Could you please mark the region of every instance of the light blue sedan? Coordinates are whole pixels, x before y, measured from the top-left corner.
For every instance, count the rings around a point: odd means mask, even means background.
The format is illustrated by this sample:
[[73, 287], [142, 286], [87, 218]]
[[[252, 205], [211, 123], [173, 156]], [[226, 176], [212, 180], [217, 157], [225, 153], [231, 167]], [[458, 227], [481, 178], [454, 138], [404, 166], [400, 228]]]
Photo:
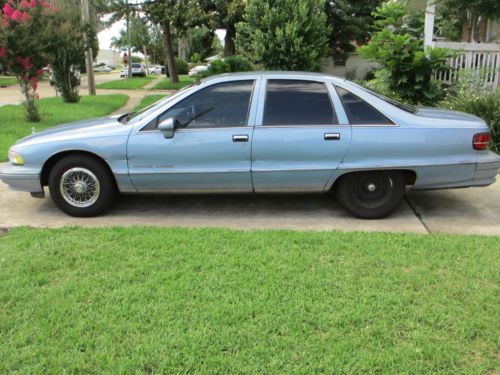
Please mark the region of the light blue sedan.
[[72, 216], [93, 216], [103, 213], [112, 203], [117, 193], [190, 193], [225, 192], [242, 193], [333, 192], [348, 211], [361, 218], [381, 218], [393, 211], [400, 203], [408, 186], [414, 189], [432, 189], [485, 186], [493, 183], [500, 167], [500, 157], [487, 149], [491, 138], [486, 122], [479, 118], [463, 113], [407, 106], [367, 90], [349, 81], [322, 74], [287, 72], [252, 72], [215, 76], [182, 90], [139, 112], [72, 123], [31, 135], [19, 141], [9, 151], [9, 163], [0, 164], [0, 178], [13, 189], [29, 192], [36, 197], [44, 197], [44, 187], [48, 186], [53, 201], [63, 211]]

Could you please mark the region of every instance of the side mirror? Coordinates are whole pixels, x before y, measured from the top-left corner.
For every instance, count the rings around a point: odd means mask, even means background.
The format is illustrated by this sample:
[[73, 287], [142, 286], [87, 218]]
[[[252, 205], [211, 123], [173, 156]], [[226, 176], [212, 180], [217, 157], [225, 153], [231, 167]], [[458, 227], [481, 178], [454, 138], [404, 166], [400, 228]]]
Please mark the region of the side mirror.
[[176, 120], [173, 118], [168, 118], [163, 120], [158, 124], [158, 128], [163, 134], [164, 138], [169, 139], [174, 137], [174, 133], [176, 126]]

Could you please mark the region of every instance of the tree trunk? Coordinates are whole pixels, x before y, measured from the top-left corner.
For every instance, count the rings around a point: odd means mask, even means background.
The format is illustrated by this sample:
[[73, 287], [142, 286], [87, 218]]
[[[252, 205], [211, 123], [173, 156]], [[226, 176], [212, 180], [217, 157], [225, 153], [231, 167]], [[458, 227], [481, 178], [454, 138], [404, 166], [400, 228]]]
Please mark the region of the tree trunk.
[[178, 38], [178, 57], [183, 60], [186, 60], [188, 46], [188, 42], [186, 36], [182, 35], [184, 36], [182, 36]]
[[462, 42], [470, 42], [470, 25], [469, 20], [467, 16], [466, 11], [463, 16], [462, 29]]
[[167, 57], [167, 62], [168, 74], [172, 83], [176, 83], [179, 82], [173, 49], [172, 42], [172, 38], [171, 31], [169, 22], [162, 25], [165, 46]]
[[234, 25], [228, 25], [226, 29], [226, 33], [224, 41], [224, 51], [223, 53], [225, 57], [234, 55], [235, 53], [235, 44], [234, 39], [236, 34], [236, 30]]
[[479, 25], [479, 41], [485, 43], [489, 42], [488, 41], [488, 20], [486, 17], [482, 16], [481, 17]]
[[143, 45], [143, 47], [145, 59], [146, 70], [146, 74], [148, 75], [150, 74], [149, 69], [148, 57], [147, 53], [147, 49], [146, 45]]

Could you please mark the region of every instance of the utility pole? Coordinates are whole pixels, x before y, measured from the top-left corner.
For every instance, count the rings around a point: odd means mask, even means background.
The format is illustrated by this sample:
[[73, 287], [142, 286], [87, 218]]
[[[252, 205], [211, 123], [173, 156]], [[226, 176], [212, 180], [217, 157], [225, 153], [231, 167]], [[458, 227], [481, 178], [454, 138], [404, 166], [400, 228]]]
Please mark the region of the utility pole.
[[126, 19], [127, 39], [127, 47], [129, 60], [128, 67], [128, 78], [132, 78], [132, 67], [131, 42], [131, 38], [130, 19], [130, 15], [129, 0], [126, 0]]
[[[86, 66], [89, 95], [96, 95], [96, 90], [94, 74], [93, 67], [93, 53], [92, 48], [88, 39], [87, 33], [85, 31], [84, 37], [85, 43], [87, 47], [85, 52], [86, 58]], [[89, 4], [88, 0], [82, 0], [82, 18], [85, 24], [86, 25], [90, 25], [90, 15]]]

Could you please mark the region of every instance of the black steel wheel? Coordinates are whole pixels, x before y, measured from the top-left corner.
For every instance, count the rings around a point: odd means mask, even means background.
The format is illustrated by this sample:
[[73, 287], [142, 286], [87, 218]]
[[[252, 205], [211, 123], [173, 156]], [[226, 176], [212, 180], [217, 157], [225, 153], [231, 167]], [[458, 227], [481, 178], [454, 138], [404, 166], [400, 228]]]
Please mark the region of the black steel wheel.
[[365, 171], [348, 174], [342, 177], [338, 184], [337, 195], [340, 203], [351, 213], [359, 218], [370, 219], [382, 218], [388, 215], [398, 207], [405, 193], [405, 184], [404, 175], [398, 171]]

